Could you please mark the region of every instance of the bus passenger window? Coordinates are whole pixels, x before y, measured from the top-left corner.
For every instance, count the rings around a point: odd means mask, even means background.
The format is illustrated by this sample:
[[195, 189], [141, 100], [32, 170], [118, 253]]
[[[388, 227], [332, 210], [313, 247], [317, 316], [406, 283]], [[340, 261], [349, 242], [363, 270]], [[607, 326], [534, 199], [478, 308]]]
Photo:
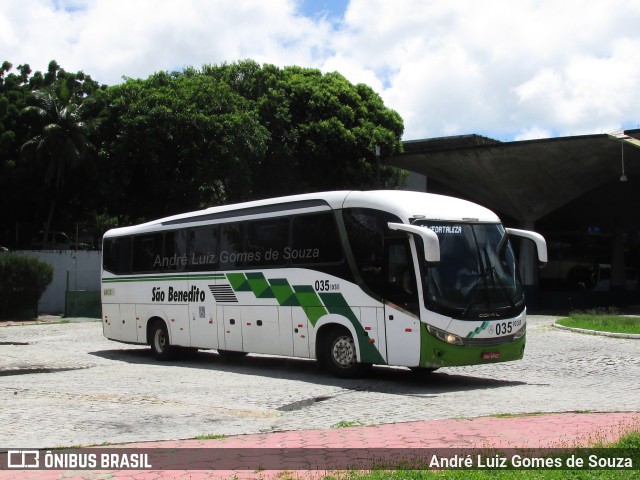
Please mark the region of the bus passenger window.
[[289, 255], [293, 264], [311, 264], [332, 263], [341, 261], [343, 257], [339, 233], [337, 229], [333, 213], [327, 213], [311, 214], [294, 217], [292, 243]]
[[135, 236], [133, 240], [133, 273], [157, 271], [163, 270], [165, 260], [162, 254], [162, 233], [143, 235]]
[[186, 230], [173, 230], [175, 231], [166, 232], [164, 240], [164, 258], [167, 259], [166, 263], [163, 267], [163, 270], [168, 271], [183, 271], [187, 269], [187, 235]]
[[131, 237], [125, 236], [126, 237], [108, 238], [104, 240], [103, 256], [104, 268], [107, 271], [117, 274], [127, 274], [131, 272]]
[[217, 270], [219, 263], [219, 227], [215, 226], [210, 227], [194, 229], [190, 231], [189, 236], [188, 259], [190, 270], [195, 271]]
[[223, 225], [221, 229], [220, 248], [220, 269], [235, 269], [243, 267], [247, 253], [244, 248], [243, 234], [244, 224], [237, 222]]
[[280, 266], [287, 264], [286, 255], [286, 247], [288, 246], [289, 234], [289, 218], [276, 218], [272, 219], [246, 222], [247, 250], [245, 264], [247, 267]]
[[365, 285], [373, 292], [383, 298], [387, 296], [388, 280], [385, 276], [386, 263], [385, 254], [385, 237], [392, 235], [399, 236], [388, 229], [387, 224], [391, 222], [400, 222], [399, 218], [389, 213], [371, 209], [352, 208], [343, 210], [348, 239], [359, 273]]

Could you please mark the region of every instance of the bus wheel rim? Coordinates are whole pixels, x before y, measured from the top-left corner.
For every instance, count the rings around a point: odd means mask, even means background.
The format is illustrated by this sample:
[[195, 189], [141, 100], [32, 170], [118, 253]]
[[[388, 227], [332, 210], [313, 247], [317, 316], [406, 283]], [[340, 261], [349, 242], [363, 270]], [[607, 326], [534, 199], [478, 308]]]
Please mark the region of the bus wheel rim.
[[356, 355], [354, 342], [350, 337], [344, 336], [339, 338], [334, 342], [332, 350], [332, 356], [335, 363], [341, 367], [346, 368], [356, 363]]
[[162, 351], [165, 349], [166, 343], [166, 338], [164, 332], [160, 329], [156, 330], [155, 341], [156, 348], [158, 351]]

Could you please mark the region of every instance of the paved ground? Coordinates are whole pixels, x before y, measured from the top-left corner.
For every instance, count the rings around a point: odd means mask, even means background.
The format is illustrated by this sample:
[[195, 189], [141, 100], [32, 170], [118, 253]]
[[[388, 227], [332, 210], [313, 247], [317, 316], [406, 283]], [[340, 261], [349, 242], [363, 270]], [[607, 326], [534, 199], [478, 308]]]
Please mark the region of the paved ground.
[[[640, 372], [639, 341], [583, 335], [552, 328], [553, 317], [531, 316], [526, 357], [520, 362], [442, 370], [426, 378], [417, 378], [405, 369], [376, 367], [368, 379], [338, 380], [317, 369], [315, 362], [260, 356], [231, 361], [205, 351], [186, 361], [164, 364], [152, 360], [147, 349], [105, 341], [98, 322], [5, 327], [0, 328], [0, 445], [6, 448], [38, 448], [168, 440], [151, 446], [221, 447], [285, 445], [334, 447], [379, 446], [370, 442], [388, 438], [392, 445], [416, 446], [517, 446], [574, 445], [597, 437], [616, 438], [623, 429], [640, 425], [640, 397], [637, 382]], [[548, 415], [511, 418], [475, 418], [498, 414], [579, 411], [622, 413]], [[175, 442], [208, 434], [232, 436], [219, 440]], [[213, 472], [190, 473], [185, 478], [207, 478]], [[35, 472], [36, 478], [52, 478], [53, 472]], [[341, 423], [361, 425], [359, 428], [333, 428]], [[166, 473], [166, 478], [182, 478], [182, 472]], [[1, 472], [0, 478], [28, 478], [10, 476], [16, 472]], [[130, 472], [119, 472], [117, 478], [131, 476]], [[75, 478], [70, 471], [63, 478]], [[77, 478], [105, 478], [97, 475]]]

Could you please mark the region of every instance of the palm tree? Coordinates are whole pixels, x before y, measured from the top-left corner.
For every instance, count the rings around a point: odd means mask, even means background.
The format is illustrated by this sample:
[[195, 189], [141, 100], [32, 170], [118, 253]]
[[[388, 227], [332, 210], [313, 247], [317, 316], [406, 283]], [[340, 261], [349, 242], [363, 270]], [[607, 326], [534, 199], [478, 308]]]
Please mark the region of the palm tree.
[[88, 138], [89, 129], [88, 124], [83, 118], [83, 104], [64, 92], [59, 96], [51, 90], [38, 90], [33, 92], [35, 100], [35, 105], [26, 107], [22, 112], [34, 116], [39, 120], [34, 135], [21, 146], [21, 153], [24, 158], [34, 159], [47, 166], [44, 181], [46, 186], [52, 190], [52, 196], [44, 232], [43, 245], [46, 243], [57, 202], [63, 189], [65, 173], [78, 167], [85, 158], [92, 145]]

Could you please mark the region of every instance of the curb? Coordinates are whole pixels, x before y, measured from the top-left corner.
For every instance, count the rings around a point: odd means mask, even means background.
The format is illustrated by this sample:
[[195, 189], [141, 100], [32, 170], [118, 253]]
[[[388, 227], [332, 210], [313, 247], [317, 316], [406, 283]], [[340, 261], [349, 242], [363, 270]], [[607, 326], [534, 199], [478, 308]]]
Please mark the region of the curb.
[[605, 332], [593, 330], [582, 329], [573, 327], [569, 327], [553, 323], [552, 326], [558, 329], [579, 333], [593, 335], [601, 336], [605, 336], [613, 338], [619, 338], [640, 340], [640, 334], [629, 334], [609, 332]]

